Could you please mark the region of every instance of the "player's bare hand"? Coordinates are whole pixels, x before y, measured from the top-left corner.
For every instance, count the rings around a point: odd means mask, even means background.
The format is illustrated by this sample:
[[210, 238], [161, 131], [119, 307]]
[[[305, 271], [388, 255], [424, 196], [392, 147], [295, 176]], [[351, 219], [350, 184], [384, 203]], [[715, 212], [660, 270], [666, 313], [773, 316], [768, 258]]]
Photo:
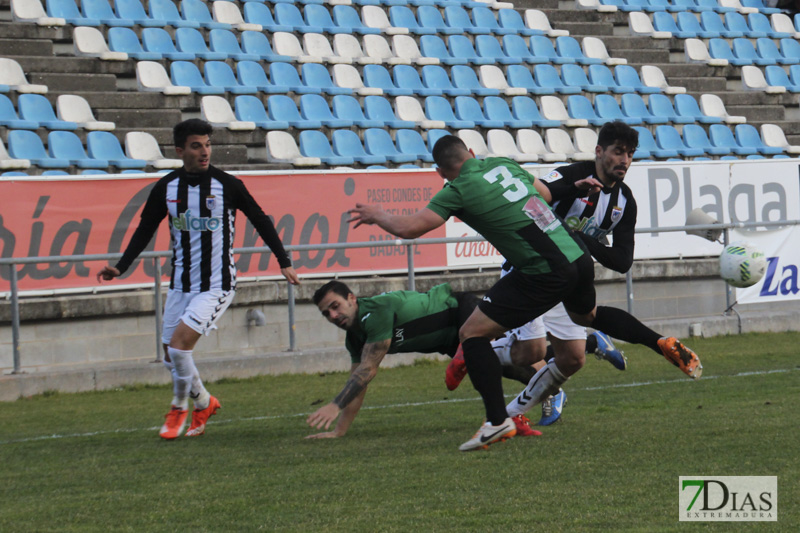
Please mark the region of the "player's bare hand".
[[341, 410], [336, 404], [331, 402], [310, 415], [308, 417], [306, 421], [309, 426], [318, 428], [328, 430], [331, 424], [338, 416]]
[[97, 274], [97, 278], [98, 282], [104, 281], [109, 281], [116, 277], [120, 276], [120, 271], [114, 267], [108, 266], [104, 266], [102, 270]]
[[351, 216], [347, 222], [355, 222], [354, 228], [355, 228], [363, 224], [372, 224], [376, 223], [378, 217], [383, 211], [380, 205], [361, 204], [357, 203], [355, 208], [348, 211]]
[[306, 439], [322, 439], [337, 438], [341, 436], [335, 431], [328, 431], [330, 432], [325, 432], [309, 435], [304, 438]]
[[592, 177], [588, 177], [581, 180], [576, 181], [574, 185], [578, 190], [583, 192], [587, 196], [600, 192], [603, 188], [603, 184], [597, 179]]
[[281, 268], [281, 273], [290, 284], [295, 285], [299, 285], [300, 283], [299, 277], [293, 267], [289, 267]]

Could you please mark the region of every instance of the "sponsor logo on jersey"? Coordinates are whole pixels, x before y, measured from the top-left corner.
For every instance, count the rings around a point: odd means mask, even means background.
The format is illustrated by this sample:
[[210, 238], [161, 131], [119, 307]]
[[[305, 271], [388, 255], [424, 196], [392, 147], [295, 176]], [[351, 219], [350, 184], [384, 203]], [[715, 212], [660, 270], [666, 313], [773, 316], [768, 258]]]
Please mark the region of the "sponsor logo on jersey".
[[219, 217], [194, 217], [190, 208], [180, 215], [172, 218], [172, 222], [173, 228], [182, 231], [218, 231], [221, 227], [222, 223]]
[[562, 178], [562, 174], [555, 170], [552, 170], [552, 171], [540, 179], [545, 182], [550, 182], [555, 181]]

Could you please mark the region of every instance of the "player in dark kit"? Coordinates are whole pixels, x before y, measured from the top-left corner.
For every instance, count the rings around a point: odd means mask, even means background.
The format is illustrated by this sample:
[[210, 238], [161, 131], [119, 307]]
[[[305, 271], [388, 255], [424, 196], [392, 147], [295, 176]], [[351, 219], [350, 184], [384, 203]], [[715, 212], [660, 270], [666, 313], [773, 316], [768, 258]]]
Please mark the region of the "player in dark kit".
[[292, 284], [300, 283], [271, 221], [247, 190], [240, 180], [210, 165], [212, 125], [199, 119], [191, 119], [174, 126], [175, 150], [185, 165], [157, 181], [150, 193], [142, 212], [140, 222], [121, 258], [115, 267], [106, 266], [97, 274], [98, 280], [110, 280], [123, 274], [151, 240], [162, 220], [168, 216], [173, 251], [170, 287], [164, 308], [162, 338], [165, 351], [164, 363], [172, 376], [174, 397], [159, 436], [165, 439], [174, 439], [182, 434], [188, 414], [188, 399], [192, 397], [194, 409], [187, 437], [204, 434], [207, 420], [220, 408], [220, 402], [205, 389], [191, 354], [200, 336], [216, 329], [216, 322], [234, 299], [236, 280], [236, 268], [233, 258], [234, 220], [236, 209], [243, 212], [275, 255], [284, 277]]

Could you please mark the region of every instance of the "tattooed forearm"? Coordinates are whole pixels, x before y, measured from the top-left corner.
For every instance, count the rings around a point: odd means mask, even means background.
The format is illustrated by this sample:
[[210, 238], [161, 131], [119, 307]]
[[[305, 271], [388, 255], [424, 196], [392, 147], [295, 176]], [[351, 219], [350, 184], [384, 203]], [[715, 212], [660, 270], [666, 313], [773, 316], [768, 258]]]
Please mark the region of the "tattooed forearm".
[[381, 342], [365, 345], [362, 354], [362, 360], [358, 367], [352, 372], [344, 388], [334, 400], [335, 404], [342, 409], [362, 393], [369, 383], [375, 376], [379, 365], [389, 348], [391, 340], [387, 340]]

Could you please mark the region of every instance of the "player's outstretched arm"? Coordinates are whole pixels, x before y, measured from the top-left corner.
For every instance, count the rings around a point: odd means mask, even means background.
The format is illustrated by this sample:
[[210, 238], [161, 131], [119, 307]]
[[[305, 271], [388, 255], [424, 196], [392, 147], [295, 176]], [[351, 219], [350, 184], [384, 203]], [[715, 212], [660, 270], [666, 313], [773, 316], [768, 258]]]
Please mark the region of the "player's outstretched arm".
[[[367, 389], [365, 387], [359, 396], [352, 400], [341, 412], [338, 420], [333, 430], [306, 436], [305, 438], [310, 439], [337, 438], [344, 436], [347, 432], [352, 423], [356, 417], [363, 403]], [[356, 369], [359, 364], [354, 364], [351, 369], [351, 375]]]
[[340, 394], [331, 402], [310, 415], [306, 421], [308, 425], [315, 428], [328, 430], [333, 422], [345, 408], [365, 392], [367, 386], [377, 373], [378, 367], [389, 348], [391, 343], [390, 339], [378, 342], [366, 344], [363, 349], [361, 361], [351, 374]]
[[444, 224], [446, 220], [428, 208], [424, 208], [411, 215], [394, 215], [384, 211], [379, 205], [357, 204], [355, 208], [348, 211], [351, 217], [347, 222], [355, 222], [354, 228], [364, 224], [375, 224], [390, 233], [399, 237], [411, 239], [416, 238]]

